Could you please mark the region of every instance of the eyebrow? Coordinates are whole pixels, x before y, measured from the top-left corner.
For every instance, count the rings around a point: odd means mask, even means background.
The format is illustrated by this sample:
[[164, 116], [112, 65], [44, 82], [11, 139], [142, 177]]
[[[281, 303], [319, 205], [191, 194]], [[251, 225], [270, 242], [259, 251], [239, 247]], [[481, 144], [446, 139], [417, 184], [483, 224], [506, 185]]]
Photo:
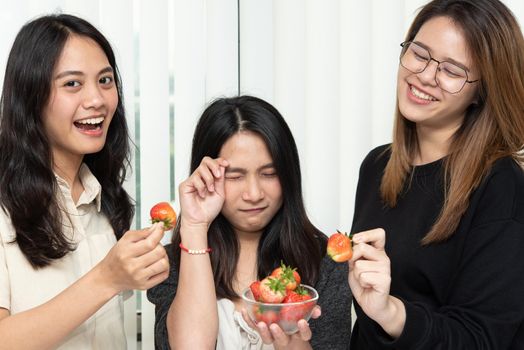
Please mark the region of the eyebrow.
[[[82, 71], [68, 70], [66, 71], [64, 71], [56, 75], [55, 80], [57, 80], [70, 75], [77, 76], [81, 76], [85, 75]], [[110, 66], [108, 66], [99, 71], [98, 75], [104, 74], [107, 73], [113, 73], [113, 68]]]
[[[237, 167], [228, 167], [225, 169], [225, 173], [237, 173], [246, 174], [247, 172], [247, 170], [243, 168]], [[267, 169], [274, 168], [274, 164], [273, 163], [269, 163], [264, 165], [263, 165], [256, 170], [258, 171], [265, 170]]]
[[[455, 59], [448, 57], [443, 58], [445, 59], [440, 60], [440, 62], [448, 62], [454, 64], [459, 67], [463, 69], [468, 72], [470, 72], [470, 69], [465, 65], [458, 61], [454, 60]], [[432, 50], [426, 45], [418, 41], [413, 41], [413, 42], [427, 50], [431, 53]]]

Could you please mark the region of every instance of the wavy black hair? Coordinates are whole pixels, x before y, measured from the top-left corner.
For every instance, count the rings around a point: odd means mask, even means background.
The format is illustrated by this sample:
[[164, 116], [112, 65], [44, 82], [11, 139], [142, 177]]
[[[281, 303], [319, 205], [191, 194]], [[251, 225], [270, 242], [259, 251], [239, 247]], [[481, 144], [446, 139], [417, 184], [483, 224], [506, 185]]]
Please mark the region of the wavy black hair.
[[[315, 284], [318, 278], [321, 260], [325, 254], [327, 237], [310, 222], [306, 213], [302, 195], [300, 163], [297, 148], [292, 134], [284, 119], [275, 107], [261, 99], [250, 96], [237, 96], [239, 97], [217, 99], [206, 108], [198, 122], [193, 139], [190, 169], [191, 173], [197, 168], [204, 157], [217, 158], [223, 145], [234, 135], [241, 131], [249, 131], [261, 136], [267, 146], [282, 188], [283, 202], [282, 206], [265, 228], [259, 243], [257, 255], [257, 272], [260, 279], [268, 275], [282, 261], [298, 269], [305, 284]], [[232, 285], [239, 256], [239, 245], [232, 226], [223, 215], [219, 214], [211, 224], [208, 231], [208, 242], [213, 251], [211, 258], [217, 297], [233, 299], [239, 298]], [[178, 226], [172, 238], [175, 259], [180, 260], [180, 234]]]
[[68, 216], [58, 203], [56, 196], [58, 186], [53, 169], [53, 161], [48, 138], [45, 133], [42, 121], [42, 113], [50, 97], [53, 71], [66, 42], [71, 35], [83, 36], [96, 42], [104, 52], [113, 70], [119, 98], [117, 107], [109, 128], [105, 145], [101, 151], [84, 156], [84, 160], [103, 188], [101, 210], [108, 217], [117, 239], [129, 228], [134, 212], [132, 201], [122, 186], [126, 175], [126, 169], [130, 164], [130, 150], [128, 132], [123, 105], [121, 83], [112, 48], [106, 38], [92, 25], [83, 19], [67, 14], [41, 16], [24, 25], [16, 37], [8, 58], [0, 104], [0, 205], [9, 215], [16, 234], [16, 242], [33, 267], [38, 268], [49, 265], [54, 259], [59, 259], [76, 248], [63, 233], [64, 218]]

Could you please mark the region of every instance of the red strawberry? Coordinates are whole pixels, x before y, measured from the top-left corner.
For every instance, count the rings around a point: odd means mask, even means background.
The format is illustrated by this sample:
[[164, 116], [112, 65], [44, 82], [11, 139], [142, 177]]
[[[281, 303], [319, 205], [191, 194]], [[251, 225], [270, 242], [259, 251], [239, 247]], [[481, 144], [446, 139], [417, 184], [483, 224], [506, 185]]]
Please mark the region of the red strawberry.
[[264, 309], [261, 305], [257, 310], [254, 310], [254, 315], [257, 322], [265, 322], [268, 326], [273, 323], [277, 323], [279, 320], [279, 313], [273, 310]]
[[173, 228], [176, 224], [177, 219], [176, 214], [174, 210], [168, 202], [160, 202], [155, 205], [151, 208], [150, 213], [152, 223], [160, 222], [164, 222], [164, 229], [168, 230]]
[[260, 283], [260, 301], [267, 303], [281, 303], [285, 297], [286, 293], [285, 292], [285, 287], [279, 279], [274, 278], [270, 277], [265, 277]]
[[283, 301], [283, 303], [289, 303], [300, 302], [311, 299], [311, 297], [308, 293], [307, 290], [301, 287], [298, 287], [295, 291], [288, 290], [286, 295]]
[[258, 301], [260, 301], [260, 281], [254, 281], [250, 286], [251, 291], [255, 300]]
[[300, 285], [301, 279], [300, 275], [298, 273], [295, 268], [291, 268], [290, 266], [286, 266], [282, 261], [281, 266], [273, 270], [270, 276], [276, 278], [280, 279], [285, 286], [285, 290], [294, 290]]
[[[297, 305], [293, 305], [285, 306], [281, 309], [280, 314], [281, 319], [285, 321], [295, 322], [305, 317], [312, 309], [315, 305], [315, 303], [311, 302]], [[284, 303], [291, 303], [302, 302], [312, 299], [305, 289], [298, 287], [298, 292], [294, 291], [289, 291], [285, 299], [284, 298]]]
[[353, 236], [346, 233], [342, 233], [337, 230], [337, 233], [332, 234], [329, 238], [327, 245], [327, 253], [333, 260], [337, 262], [341, 262], [348, 261], [352, 256], [352, 242], [351, 237]]

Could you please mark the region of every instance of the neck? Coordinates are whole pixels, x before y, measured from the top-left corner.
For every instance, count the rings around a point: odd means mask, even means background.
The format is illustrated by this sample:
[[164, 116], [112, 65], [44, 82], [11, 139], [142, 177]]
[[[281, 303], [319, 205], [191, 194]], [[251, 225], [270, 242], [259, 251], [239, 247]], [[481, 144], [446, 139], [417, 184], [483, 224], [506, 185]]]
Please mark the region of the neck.
[[427, 164], [442, 158], [448, 155], [453, 136], [460, 126], [460, 125], [445, 129], [435, 129], [418, 125], [417, 126], [418, 149], [413, 161], [413, 165], [420, 165]]
[[238, 294], [245, 288], [249, 286], [250, 283], [257, 279], [257, 257], [258, 245], [260, 240], [261, 234], [255, 233], [246, 233], [236, 232], [239, 243], [240, 249], [238, 262], [236, 267], [234, 287]]
[[66, 159], [58, 157], [54, 157], [53, 162], [53, 169], [56, 174], [66, 181], [69, 186], [74, 202], [76, 203], [80, 196], [83, 190], [83, 186], [79, 178], [79, 170], [82, 163], [82, 157], [77, 158], [73, 159], [69, 158]]

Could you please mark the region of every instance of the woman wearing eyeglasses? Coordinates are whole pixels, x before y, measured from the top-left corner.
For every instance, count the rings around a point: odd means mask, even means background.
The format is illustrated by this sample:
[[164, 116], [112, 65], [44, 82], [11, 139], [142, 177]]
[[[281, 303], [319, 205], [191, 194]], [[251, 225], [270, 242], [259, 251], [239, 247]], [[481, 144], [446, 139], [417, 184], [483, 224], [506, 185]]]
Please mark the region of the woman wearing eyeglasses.
[[350, 264], [349, 283], [354, 296], [357, 319], [352, 335], [351, 349], [524, 349], [524, 174], [519, 164], [523, 159], [524, 133], [524, 40], [516, 20], [508, 8], [497, 0], [435, 0], [424, 6], [414, 20], [402, 45], [397, 86], [397, 110], [392, 144], [372, 150], [361, 166], [352, 232], [359, 232], [354, 237], [354, 254]]

